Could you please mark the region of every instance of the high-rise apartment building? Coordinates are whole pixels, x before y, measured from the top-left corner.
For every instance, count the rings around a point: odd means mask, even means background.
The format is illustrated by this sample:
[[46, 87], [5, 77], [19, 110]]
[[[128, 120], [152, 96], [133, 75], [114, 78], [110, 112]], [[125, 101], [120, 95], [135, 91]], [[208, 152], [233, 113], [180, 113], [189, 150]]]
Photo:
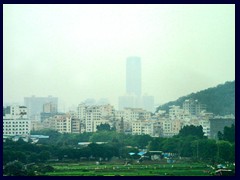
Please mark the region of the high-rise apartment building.
[[128, 59], [127, 57], [126, 68], [126, 92], [131, 95], [134, 95], [141, 96], [141, 61], [140, 57], [129, 57]]

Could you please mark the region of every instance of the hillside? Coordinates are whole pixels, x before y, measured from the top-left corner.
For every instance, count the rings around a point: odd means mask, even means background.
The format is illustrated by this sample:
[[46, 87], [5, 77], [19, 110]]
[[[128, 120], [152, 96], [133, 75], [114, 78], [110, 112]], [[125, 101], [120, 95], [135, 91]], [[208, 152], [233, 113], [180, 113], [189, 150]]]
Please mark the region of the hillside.
[[221, 84], [215, 87], [204, 90], [181, 97], [175, 101], [172, 101], [162, 105], [158, 107], [156, 111], [161, 110], [159, 109], [168, 111], [169, 110], [169, 106], [174, 105], [181, 106], [182, 108], [182, 103], [187, 99], [197, 99], [199, 102], [207, 105], [207, 111], [210, 112], [214, 113], [216, 115], [221, 115], [234, 114], [235, 116], [235, 81], [231, 81], [233, 82], [227, 82], [223, 84]]

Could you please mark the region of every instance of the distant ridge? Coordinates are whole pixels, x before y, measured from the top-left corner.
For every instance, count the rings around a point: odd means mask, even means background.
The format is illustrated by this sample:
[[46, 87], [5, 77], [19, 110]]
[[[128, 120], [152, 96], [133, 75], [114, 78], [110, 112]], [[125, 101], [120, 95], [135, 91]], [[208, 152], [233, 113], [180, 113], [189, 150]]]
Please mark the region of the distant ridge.
[[168, 113], [169, 107], [169, 106], [174, 105], [181, 106], [182, 108], [182, 103], [187, 99], [197, 99], [200, 103], [208, 105], [207, 106], [207, 111], [210, 112], [214, 113], [216, 115], [226, 115], [231, 114], [235, 115], [235, 80], [230, 82], [228, 81], [223, 84], [218, 85], [215, 87], [210, 88], [194, 93], [192, 93], [186, 96], [181, 97], [174, 101], [169, 102], [159, 106], [156, 110], [156, 112], [159, 110], [166, 110]]

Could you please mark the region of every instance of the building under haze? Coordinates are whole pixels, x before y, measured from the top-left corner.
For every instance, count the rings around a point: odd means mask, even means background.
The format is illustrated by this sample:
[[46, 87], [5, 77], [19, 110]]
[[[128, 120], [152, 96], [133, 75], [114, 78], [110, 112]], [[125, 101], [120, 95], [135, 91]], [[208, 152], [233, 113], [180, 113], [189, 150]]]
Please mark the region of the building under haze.
[[126, 93], [130, 94], [131, 95], [141, 96], [141, 61], [140, 57], [129, 57], [127, 58], [126, 67]]
[[47, 103], [52, 103], [56, 105], [55, 109], [56, 109], [57, 112], [58, 103], [58, 99], [59, 98], [50, 96], [46, 97], [39, 97], [34, 96], [30, 97], [24, 97], [24, 104], [28, 109], [29, 118], [32, 120], [35, 119], [40, 119], [40, 114], [43, 110], [43, 105]]
[[40, 118], [42, 122], [43, 121], [46, 119], [55, 115], [57, 115], [57, 104], [56, 104], [52, 102], [48, 102], [48, 103], [43, 104], [43, 110], [40, 114]]
[[127, 94], [124, 96], [120, 96], [118, 102], [119, 100], [119, 110], [123, 110], [125, 108], [141, 108], [141, 97], [139, 96]]
[[124, 96], [120, 96], [118, 100], [118, 108], [119, 110], [123, 110], [125, 108], [142, 108], [152, 112], [154, 111], [154, 97], [152, 96], [148, 96], [146, 95], [142, 96], [142, 86], [141, 77], [142, 79], [141, 70], [141, 58], [136, 56], [131, 56], [133, 57], [128, 57], [126, 63], [126, 93]]

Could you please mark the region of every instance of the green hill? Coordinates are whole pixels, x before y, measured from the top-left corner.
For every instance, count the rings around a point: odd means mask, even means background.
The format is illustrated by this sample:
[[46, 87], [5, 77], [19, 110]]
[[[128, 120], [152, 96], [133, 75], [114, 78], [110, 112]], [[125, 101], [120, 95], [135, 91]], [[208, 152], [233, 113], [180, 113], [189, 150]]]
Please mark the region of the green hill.
[[181, 97], [175, 101], [172, 101], [162, 105], [158, 107], [156, 111], [161, 110], [166, 110], [168, 113], [169, 107], [169, 106], [174, 105], [180, 106], [182, 107], [183, 102], [187, 99], [197, 99], [200, 103], [208, 105], [207, 106], [207, 111], [210, 112], [214, 113], [216, 115], [221, 115], [234, 114], [235, 116], [235, 81], [231, 81], [233, 82], [227, 82], [223, 84], [221, 84], [215, 87], [204, 90]]

